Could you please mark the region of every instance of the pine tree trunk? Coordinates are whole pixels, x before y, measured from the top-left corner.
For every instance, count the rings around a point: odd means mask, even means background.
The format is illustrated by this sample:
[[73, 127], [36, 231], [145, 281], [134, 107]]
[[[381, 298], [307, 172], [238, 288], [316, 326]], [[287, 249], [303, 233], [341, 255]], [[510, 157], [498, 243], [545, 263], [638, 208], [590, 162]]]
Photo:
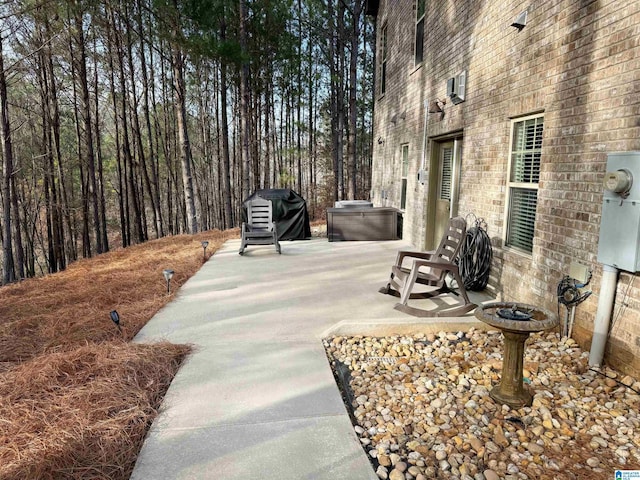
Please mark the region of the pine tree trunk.
[[348, 199], [355, 199], [358, 193], [356, 181], [357, 177], [357, 150], [356, 146], [357, 112], [356, 94], [358, 49], [360, 34], [361, 0], [354, 0], [353, 11], [351, 41], [350, 63], [349, 76], [349, 129], [347, 165], [348, 169]]
[[152, 81], [149, 83], [147, 68], [144, 29], [142, 17], [143, 8], [140, 0], [137, 1], [138, 9], [138, 27], [140, 34], [140, 48], [141, 54], [140, 58], [143, 87], [143, 109], [148, 136], [150, 161], [152, 174], [153, 187], [150, 193], [154, 198], [153, 201], [157, 208], [156, 217], [157, 224], [155, 229], [160, 237], [165, 236], [160, 195], [158, 167], [158, 151], [157, 144], [154, 144], [154, 136], [151, 119], [150, 108], [150, 88], [151, 90], [151, 105], [155, 105], [155, 86], [153, 81], [154, 75], [154, 63], [153, 48], [148, 48], [149, 56], [149, 65]]
[[[123, 155], [123, 177], [125, 185], [125, 219], [127, 226], [127, 236], [130, 244], [132, 240], [130, 225], [133, 219], [135, 230], [135, 243], [141, 243], [145, 241], [145, 233], [143, 225], [141, 208], [135, 175], [135, 166], [133, 156], [131, 149], [128, 113], [129, 107], [127, 101], [127, 88], [126, 75], [124, 67], [125, 58], [123, 45], [119, 33], [122, 29], [117, 27], [114, 12], [110, 12], [116, 50], [118, 57], [118, 76], [120, 87], [120, 114], [122, 130], [121, 144]], [[133, 210], [133, 218], [132, 220], [130, 215], [130, 206]]]
[[[56, 235], [56, 229], [58, 239], [57, 246], [59, 250], [56, 256], [58, 262], [57, 270], [65, 270], [67, 262], [67, 258], [72, 261], [77, 260], [77, 244], [73, 227], [69, 205], [66, 181], [66, 176], [64, 171], [61, 150], [60, 113], [55, 75], [53, 63], [53, 53], [50, 45], [48, 45], [46, 59], [43, 63], [48, 81], [48, 96], [51, 106], [49, 110], [51, 115], [50, 123], [54, 147], [52, 151], [56, 156], [50, 155], [51, 186], [54, 193], [53, 198], [55, 202], [56, 172], [60, 192], [58, 202], [54, 204], [54, 209], [57, 219], [54, 223], [54, 243]], [[45, 13], [44, 18], [45, 38], [51, 38], [51, 29], [48, 19]], [[67, 228], [67, 236], [68, 242], [65, 242], [65, 223]]]
[[[240, 93], [241, 111], [240, 111], [242, 138], [242, 158], [243, 162], [242, 181], [242, 199], [249, 197], [250, 181], [250, 169], [251, 163], [249, 145], [250, 130], [249, 109], [250, 102], [249, 81], [249, 77], [250, 71], [248, 62], [244, 60], [241, 66], [240, 75]], [[239, 37], [240, 47], [243, 53], [247, 54], [247, 11], [246, 0], [239, 0]]]
[[333, 4], [334, 0], [327, 0], [329, 25], [329, 34], [328, 41], [329, 45], [330, 81], [330, 103], [331, 125], [331, 149], [333, 164], [334, 181], [333, 186], [333, 197], [335, 202], [339, 200], [340, 183], [339, 178], [339, 161], [338, 150], [339, 146], [338, 133], [338, 114], [339, 116], [338, 108], [337, 73], [336, 62], [336, 45], [335, 40], [337, 19], [336, 19], [334, 6]]
[[314, 97], [315, 91], [313, 73], [313, 44], [309, 41], [308, 58], [309, 71], [308, 78], [308, 129], [309, 133], [308, 142], [308, 155], [309, 167], [308, 192], [307, 201], [310, 207], [310, 214], [312, 219], [315, 219], [316, 195], [316, 190], [314, 170], [314, 161], [315, 153], [314, 142], [315, 138], [314, 131]]
[[297, 157], [297, 179], [296, 188], [300, 195], [303, 193], [302, 184], [303, 180], [302, 155], [302, 121], [301, 117], [303, 88], [302, 83], [302, 60], [303, 56], [302, 52], [303, 46], [302, 11], [302, 5], [301, 0], [297, 0], [298, 20], [297, 70], [296, 101], [296, 135]]
[[0, 140], [2, 144], [3, 162], [3, 185], [2, 190], [3, 210], [3, 284], [5, 284], [16, 281], [13, 253], [11, 209], [11, 178], [13, 174], [13, 151], [11, 141], [11, 133], [8, 104], [7, 92], [2, 45], [3, 40], [0, 31], [0, 121], [1, 125], [0, 136]]
[[339, 0], [338, 5], [337, 28], [337, 46], [336, 50], [337, 56], [337, 77], [336, 86], [337, 90], [336, 95], [337, 126], [336, 137], [336, 151], [337, 177], [339, 200], [345, 199], [344, 164], [344, 140], [345, 118], [345, 95], [344, 88], [345, 66], [345, 50], [344, 39], [345, 33], [344, 16], [345, 6], [343, 2]]
[[14, 241], [15, 269], [17, 278], [21, 279], [25, 278], [25, 269], [24, 250], [22, 240], [21, 228], [23, 225], [20, 214], [18, 195], [16, 180], [15, 170], [14, 168], [14, 173], [11, 177], [11, 189], [12, 217], [14, 236]]
[[[220, 65], [220, 93], [221, 99], [220, 103], [222, 146], [222, 165], [223, 187], [223, 196], [225, 220], [225, 228], [232, 228], [236, 223], [233, 215], [232, 202], [231, 175], [231, 169], [229, 139], [229, 129], [227, 109], [228, 108], [227, 89], [227, 66], [223, 59]], [[220, 34], [222, 41], [226, 41], [226, 24], [223, 18], [221, 22]]]
[[[148, 198], [150, 204], [153, 217], [153, 225], [155, 237], [159, 239], [157, 208], [152, 190], [151, 182], [147, 167], [147, 163], [142, 141], [142, 130], [140, 126], [139, 115], [139, 104], [136, 83], [135, 73], [137, 69], [134, 65], [133, 60], [133, 42], [131, 36], [132, 29], [130, 22], [131, 14], [125, 3], [126, 33], [128, 60], [131, 89], [131, 96], [133, 103], [133, 107], [131, 110], [133, 133], [136, 143], [139, 164], [139, 168], [142, 172], [143, 185], [149, 193]], [[141, 210], [144, 217], [145, 215], [145, 201], [144, 188], [141, 188], [140, 200]], [[148, 240], [147, 221], [142, 222], [142, 230], [144, 241]], [[140, 57], [144, 58], [144, 52], [141, 52]]]
[[[115, 81], [115, 70], [113, 61], [114, 49], [112, 34], [114, 34], [113, 29], [110, 29], [107, 36], [109, 74], [111, 99], [114, 115], [115, 139], [117, 170], [117, 189], [121, 234], [122, 246], [126, 247], [130, 245], [130, 239], [126, 213], [125, 211], [127, 202], [126, 189], [124, 182], [123, 164], [121, 144], [121, 137]], [[109, 25], [113, 28], [113, 23]]]
[[184, 77], [184, 62], [183, 55], [178, 46], [174, 44], [172, 52], [174, 81], [174, 88], [176, 96], [175, 110], [176, 116], [178, 139], [180, 145], [181, 155], [182, 179], [184, 191], [184, 198], [186, 210], [186, 218], [187, 232], [194, 235], [198, 230], [198, 224], [196, 216], [192, 169], [192, 157], [187, 124], [186, 103], [186, 91]]
[[[272, 106], [270, 99], [271, 84], [269, 81], [265, 87], [264, 95], [265, 109], [264, 117], [265, 129], [265, 159], [263, 172], [264, 188], [271, 188], [271, 181], [272, 145], [272, 138], [270, 130], [273, 128], [270, 122]], [[270, 78], [272, 74], [271, 68], [268, 66], [268, 73], [267, 77]]]
[[[82, 148], [84, 143], [81, 128], [81, 121], [78, 103], [78, 91], [76, 79], [77, 75], [77, 62], [75, 58], [74, 46], [72, 37], [69, 37], [69, 52], [71, 60], [70, 64], [71, 68], [71, 73], [73, 80], [72, 85], [74, 122], [76, 138], [76, 151], [78, 160], [79, 174], [79, 181], [81, 189], [80, 201], [82, 206], [82, 230], [81, 234], [82, 242], [82, 255], [84, 259], [92, 256], [92, 249], [89, 230], [88, 205], [87, 183], [85, 179], [84, 170], [83, 153]], [[74, 195], [73, 182], [72, 183], [72, 196]], [[72, 197], [72, 204], [75, 204]]]
[[90, 96], [89, 92], [87, 72], [85, 41], [83, 21], [81, 13], [77, 10], [74, 16], [76, 32], [76, 38], [79, 55], [76, 71], [81, 92], [81, 106], [82, 118], [84, 130], [83, 141], [85, 149], [88, 172], [88, 193], [92, 211], [95, 234], [95, 242], [96, 252], [99, 254], [105, 252], [105, 245], [103, 245], [103, 237], [99, 211], [95, 163], [95, 154], [93, 141]]
[[[103, 252], [108, 252], [109, 248], [107, 228], [107, 220], [104, 181], [104, 174], [102, 148], [101, 139], [99, 94], [94, 95], [94, 109], [95, 127], [94, 127], [96, 142], [97, 165], [98, 169], [96, 182], [98, 191], [97, 194], [99, 201], [99, 219], [100, 227], [97, 231], [101, 236], [100, 240]], [[95, 60], [94, 69], [94, 86], [95, 92], [98, 92], [100, 87], [98, 73], [99, 69], [96, 40], [97, 36], [94, 39], [94, 55]]]
[[[54, 149], [52, 138], [52, 124], [51, 105], [47, 67], [46, 51], [43, 47], [38, 54], [38, 80], [40, 95], [42, 122], [42, 141], [41, 154], [46, 160], [44, 171], [43, 188], [45, 199], [46, 229], [47, 239], [47, 273], [53, 273], [58, 271], [58, 256], [61, 252], [60, 245], [57, 210], [59, 204], [55, 184], [53, 155]], [[38, 31], [38, 40], [42, 45], [44, 37], [42, 26]]]

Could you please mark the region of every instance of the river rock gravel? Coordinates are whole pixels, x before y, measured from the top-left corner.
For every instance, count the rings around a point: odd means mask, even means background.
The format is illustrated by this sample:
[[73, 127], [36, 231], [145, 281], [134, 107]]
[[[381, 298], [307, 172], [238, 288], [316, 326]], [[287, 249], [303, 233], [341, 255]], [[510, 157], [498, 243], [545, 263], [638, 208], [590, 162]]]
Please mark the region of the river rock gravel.
[[533, 406], [516, 409], [494, 403], [488, 392], [500, 379], [503, 345], [501, 332], [472, 329], [467, 332], [444, 332], [409, 336], [373, 337], [331, 337], [323, 340], [339, 384], [344, 382], [343, 393], [355, 423], [354, 428], [379, 478], [399, 480], [448, 479], [473, 480], [522, 479], [561, 480], [613, 478], [616, 469], [640, 469], [640, 418], [638, 414], [640, 382], [609, 369], [601, 370], [606, 377], [588, 368], [588, 355], [571, 339], [561, 339], [555, 334], [534, 334], [527, 340], [523, 377], [534, 395]]

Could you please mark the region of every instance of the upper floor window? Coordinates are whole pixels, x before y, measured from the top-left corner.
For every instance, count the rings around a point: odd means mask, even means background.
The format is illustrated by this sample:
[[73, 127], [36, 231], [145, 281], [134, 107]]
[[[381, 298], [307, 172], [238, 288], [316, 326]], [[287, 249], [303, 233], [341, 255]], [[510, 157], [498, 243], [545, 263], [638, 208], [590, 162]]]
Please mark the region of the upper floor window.
[[534, 116], [512, 121], [511, 132], [510, 161], [507, 194], [507, 220], [505, 245], [528, 253], [532, 252], [541, 162], [541, 152], [544, 121], [543, 116]]
[[386, 91], [386, 82], [387, 60], [387, 24], [382, 29], [381, 33], [380, 48], [380, 84], [380, 95], [384, 95]]
[[414, 50], [415, 54], [414, 60], [415, 66], [423, 62], [424, 35], [425, 14], [426, 6], [426, 0], [417, 0], [416, 17], [415, 42], [415, 46]]

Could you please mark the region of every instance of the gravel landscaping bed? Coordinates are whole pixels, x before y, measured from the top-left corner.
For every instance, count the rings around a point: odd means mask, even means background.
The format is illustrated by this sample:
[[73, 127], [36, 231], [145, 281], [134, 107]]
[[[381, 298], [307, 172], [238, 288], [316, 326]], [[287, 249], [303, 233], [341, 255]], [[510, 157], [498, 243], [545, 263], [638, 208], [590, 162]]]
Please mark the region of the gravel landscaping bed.
[[533, 406], [516, 409], [496, 404], [489, 396], [489, 391], [500, 379], [503, 345], [501, 333], [472, 330], [465, 332], [386, 337], [331, 337], [324, 340], [327, 353], [355, 423], [354, 428], [379, 478], [392, 480], [459, 479], [465, 480], [528, 479], [612, 479], [616, 469], [640, 469], [640, 418], [638, 414], [640, 382], [607, 369], [597, 372], [587, 367], [588, 352], [583, 352], [572, 339], [560, 340], [556, 334], [535, 334], [527, 341], [524, 376], [534, 396]]

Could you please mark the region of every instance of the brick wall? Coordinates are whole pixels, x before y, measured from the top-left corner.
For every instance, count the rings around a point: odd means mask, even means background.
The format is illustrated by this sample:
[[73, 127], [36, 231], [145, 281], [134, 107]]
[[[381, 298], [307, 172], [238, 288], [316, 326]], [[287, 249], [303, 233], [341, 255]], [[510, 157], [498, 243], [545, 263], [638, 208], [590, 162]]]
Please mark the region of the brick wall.
[[[427, 1], [423, 64], [414, 67], [415, 0], [381, 0], [377, 20], [378, 33], [385, 24], [388, 30], [387, 90], [384, 96], [376, 95], [374, 122], [374, 148], [372, 190], [373, 204], [399, 207], [401, 186], [401, 144], [409, 144], [410, 161], [404, 227], [404, 237], [418, 247], [425, 247], [427, 229], [432, 220], [429, 204], [429, 180], [422, 186], [415, 177], [422, 163], [424, 101], [446, 98], [446, 80], [463, 70], [467, 71], [466, 101], [458, 105], [445, 104], [443, 119], [438, 113], [429, 115], [426, 160], [428, 170], [435, 140], [453, 132], [463, 132], [459, 203], [459, 214], [472, 213], [486, 220], [496, 256], [492, 274], [492, 286], [500, 299], [524, 301], [556, 310], [555, 288], [573, 260], [593, 269], [592, 296], [578, 307], [573, 337], [589, 349], [600, 284], [601, 266], [596, 259], [602, 198], [602, 180], [608, 152], [640, 150], [640, 2], [629, 0], [516, 2], [511, 0]], [[539, 112], [544, 114], [542, 161], [533, 251], [529, 257], [503, 247], [505, 202], [511, 118]], [[609, 363], [630, 372], [640, 373], [640, 282], [631, 274], [621, 273], [606, 358]], [[510, 26], [521, 11], [528, 9], [528, 23], [521, 32]]]

